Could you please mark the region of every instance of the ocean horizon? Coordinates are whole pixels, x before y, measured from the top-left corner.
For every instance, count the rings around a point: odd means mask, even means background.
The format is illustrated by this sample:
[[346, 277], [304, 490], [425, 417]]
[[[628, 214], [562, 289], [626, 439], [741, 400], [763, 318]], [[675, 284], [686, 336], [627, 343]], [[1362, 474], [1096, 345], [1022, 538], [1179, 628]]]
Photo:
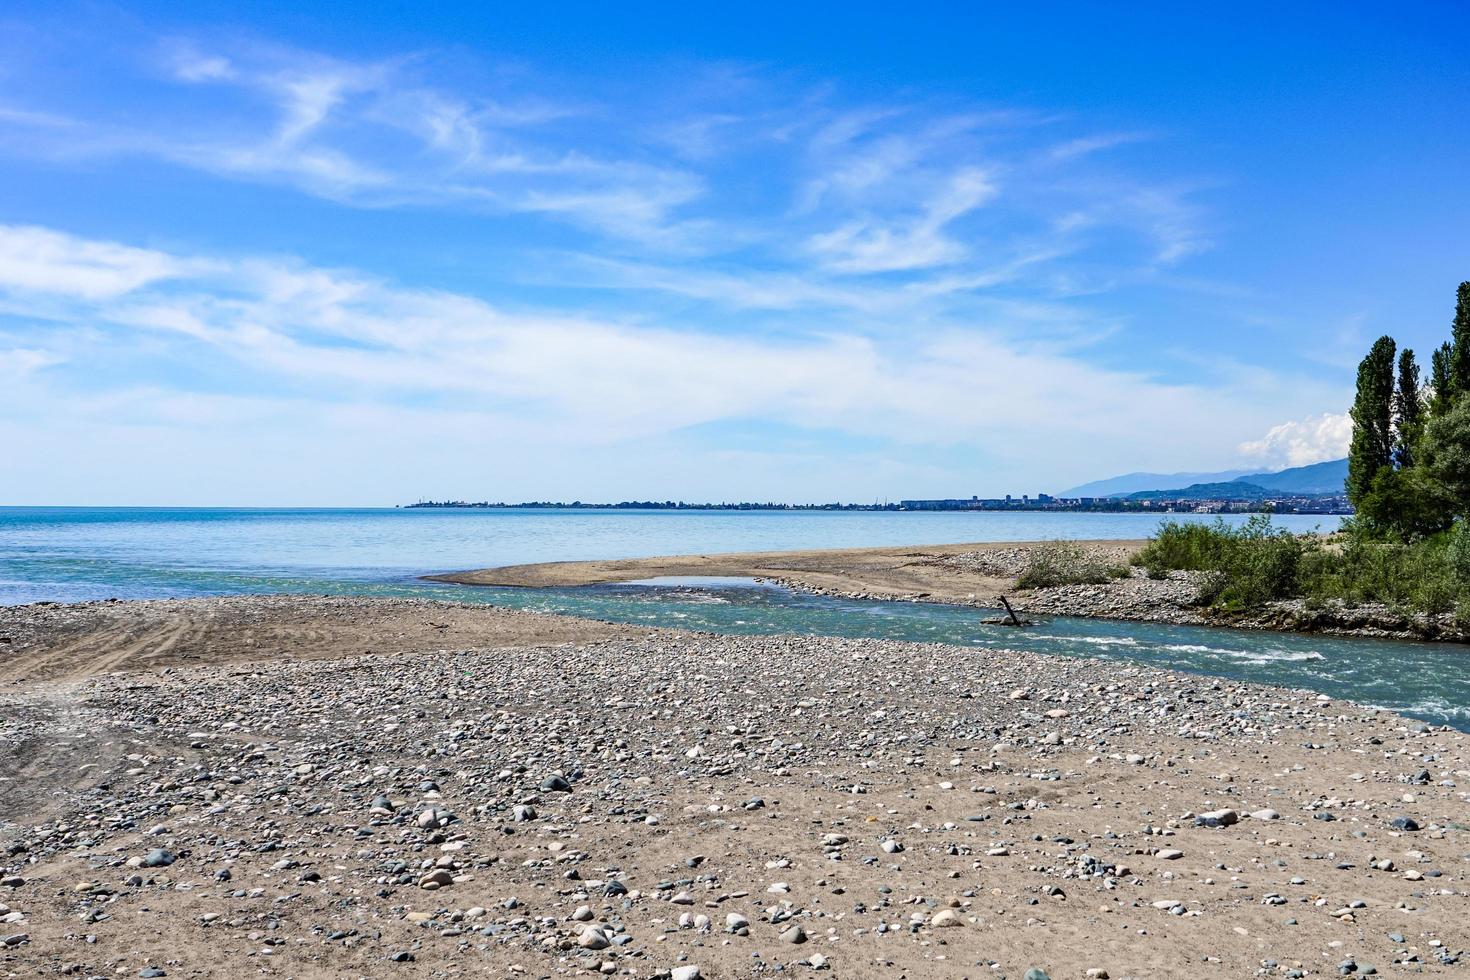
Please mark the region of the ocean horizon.
[[[1127, 540], [1146, 537], [1158, 527], [1161, 515], [1052, 512], [877, 512], [871, 511], [577, 510], [516, 508], [430, 509], [400, 508], [0, 507], [0, 604], [116, 598], [164, 598], [269, 592], [360, 592], [364, 587], [404, 583], [432, 573], [538, 562], [630, 558], [665, 555], [1071, 539]], [[1323, 515], [1281, 515], [1274, 522], [1295, 531], [1336, 529], [1341, 518]], [[1167, 519], [1211, 522], [1215, 515], [1176, 514]], [[1227, 522], [1240, 523], [1247, 515], [1228, 515]]]

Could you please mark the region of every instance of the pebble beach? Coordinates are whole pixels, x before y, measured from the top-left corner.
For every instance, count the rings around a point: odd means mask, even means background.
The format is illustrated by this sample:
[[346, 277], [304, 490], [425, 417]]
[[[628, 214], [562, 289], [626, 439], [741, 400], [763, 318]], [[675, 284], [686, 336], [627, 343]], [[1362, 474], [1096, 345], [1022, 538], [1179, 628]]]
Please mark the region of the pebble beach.
[[[1463, 733], [1317, 695], [1107, 662], [872, 640], [715, 636], [418, 601], [237, 596], [225, 599], [8, 608], [0, 618], [9, 651], [0, 696], [0, 971], [9, 976], [144, 977], [617, 976], [1060, 977], [1459, 975], [1465, 968], [1470, 765]], [[369, 622], [376, 641], [366, 653], [357, 624]]]

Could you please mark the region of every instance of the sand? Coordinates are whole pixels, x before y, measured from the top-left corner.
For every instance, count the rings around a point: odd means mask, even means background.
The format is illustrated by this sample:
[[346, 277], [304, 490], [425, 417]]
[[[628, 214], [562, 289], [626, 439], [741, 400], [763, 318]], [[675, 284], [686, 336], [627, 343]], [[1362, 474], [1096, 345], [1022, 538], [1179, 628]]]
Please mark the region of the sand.
[[[167, 977], [677, 976], [992, 977], [1161, 977], [1338, 976], [1341, 970], [1459, 975], [1465, 970], [1470, 764], [1465, 735], [1314, 695], [1112, 663], [918, 644], [808, 637], [719, 637], [428, 602], [243, 596], [236, 598], [3, 610], [0, 634], [8, 639], [0, 718], [0, 945], [0, 976]], [[1196, 815], [1230, 809], [1238, 821], [1203, 827]]]
[[[1015, 590], [1016, 557], [1041, 542], [994, 542], [964, 544], [671, 556], [614, 560], [578, 561], [518, 565], [428, 576], [432, 580], [470, 585], [541, 587], [589, 585], [670, 576], [723, 576], [774, 579], [807, 589], [854, 595], [877, 595], [901, 598], [924, 598], [940, 601], [993, 603], [995, 596]], [[1143, 541], [1077, 541], [1075, 546], [1130, 552], [1142, 547]], [[997, 557], [996, 568], [986, 569], [947, 563], [944, 559], [974, 555]]]

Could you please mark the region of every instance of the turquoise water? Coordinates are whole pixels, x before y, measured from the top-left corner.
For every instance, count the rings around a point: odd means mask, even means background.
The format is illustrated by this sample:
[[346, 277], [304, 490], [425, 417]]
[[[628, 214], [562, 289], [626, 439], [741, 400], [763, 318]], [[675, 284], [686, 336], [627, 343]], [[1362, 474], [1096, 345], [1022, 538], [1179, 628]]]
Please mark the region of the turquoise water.
[[[302, 578], [374, 584], [435, 572], [544, 561], [635, 557], [678, 554], [1068, 538], [1146, 538], [1159, 523], [1156, 517], [1140, 514], [647, 511], [560, 511], [525, 509], [447, 510], [343, 509], [325, 510], [94, 508], [0, 508], [0, 604], [50, 599], [65, 601], [107, 597], [136, 598], [260, 591], [246, 583]], [[1282, 517], [1280, 523], [1298, 529], [1337, 525], [1335, 517]]]
[[[0, 603], [282, 592], [407, 596], [487, 603], [624, 622], [744, 634], [799, 633], [928, 641], [1130, 661], [1316, 691], [1400, 711], [1425, 720], [1470, 729], [1470, 657], [1464, 647], [1061, 618], [1024, 631], [982, 624], [987, 610], [935, 604], [863, 601], [811, 596], [741, 581], [668, 582], [546, 590], [460, 587], [420, 581], [425, 572], [535, 561], [728, 551], [1055, 538], [1133, 538], [1147, 536], [1157, 521], [1141, 515], [686, 512], [141, 510], [0, 508]], [[1306, 530], [1333, 518], [1294, 518], [1281, 523]]]

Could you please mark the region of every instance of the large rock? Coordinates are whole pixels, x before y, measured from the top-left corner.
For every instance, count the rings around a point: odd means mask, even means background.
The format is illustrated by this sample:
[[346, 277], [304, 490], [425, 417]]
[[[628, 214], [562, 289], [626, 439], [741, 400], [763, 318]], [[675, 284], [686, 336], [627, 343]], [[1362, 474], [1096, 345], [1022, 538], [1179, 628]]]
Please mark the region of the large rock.
[[1229, 827], [1239, 822], [1239, 814], [1234, 809], [1222, 809], [1198, 814], [1195, 819], [1195, 825], [1205, 827]]
[[611, 940], [603, 929], [598, 926], [589, 926], [583, 930], [578, 939], [578, 945], [582, 948], [590, 950], [602, 950], [611, 947]]

